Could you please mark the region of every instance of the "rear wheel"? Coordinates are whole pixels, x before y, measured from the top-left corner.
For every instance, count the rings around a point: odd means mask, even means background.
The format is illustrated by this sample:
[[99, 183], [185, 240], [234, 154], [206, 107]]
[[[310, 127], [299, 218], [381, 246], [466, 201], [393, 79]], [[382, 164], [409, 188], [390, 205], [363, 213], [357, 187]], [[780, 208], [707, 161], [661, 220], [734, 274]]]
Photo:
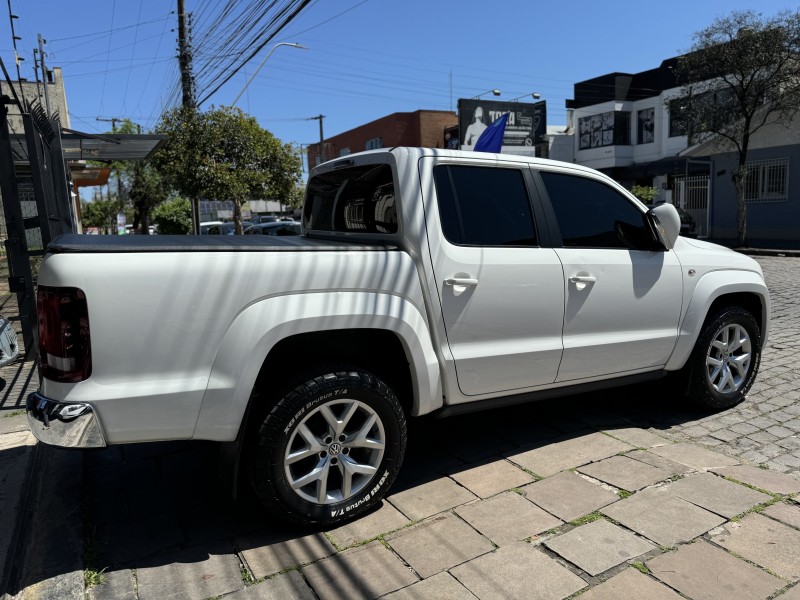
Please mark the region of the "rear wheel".
[[761, 337], [758, 325], [750, 312], [738, 307], [729, 307], [722, 310], [707, 322], [698, 339], [691, 360], [692, 371], [690, 385], [690, 395], [693, 400], [708, 408], [721, 409], [736, 405], [743, 400], [753, 383], [759, 367], [761, 355]]
[[280, 398], [263, 419], [252, 448], [251, 479], [257, 495], [270, 511], [298, 523], [332, 525], [357, 517], [378, 504], [397, 475], [404, 453], [407, 434], [404, 413], [392, 390], [371, 373], [357, 369], [337, 369], [304, 379]]

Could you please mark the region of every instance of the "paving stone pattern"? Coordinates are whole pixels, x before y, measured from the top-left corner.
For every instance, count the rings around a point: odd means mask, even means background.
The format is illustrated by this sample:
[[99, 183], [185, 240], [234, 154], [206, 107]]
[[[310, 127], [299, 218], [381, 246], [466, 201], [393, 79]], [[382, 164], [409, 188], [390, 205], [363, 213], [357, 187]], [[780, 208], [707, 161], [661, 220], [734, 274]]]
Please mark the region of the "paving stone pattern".
[[440, 420], [411, 422], [407, 458], [395, 485], [379, 509], [356, 522], [325, 532], [303, 530], [269, 519], [249, 493], [233, 503], [217, 479], [216, 446], [202, 442], [136, 445], [84, 453], [84, 518], [92, 569], [106, 569], [107, 583], [88, 589], [90, 600], [141, 600], [155, 597], [248, 599], [261, 598], [538, 598], [558, 600], [577, 594], [588, 600], [630, 597], [672, 600], [679, 598], [800, 598], [800, 397], [796, 388], [800, 370], [793, 358], [800, 348], [800, 306], [793, 302], [792, 275], [800, 271], [800, 258], [760, 257], [774, 298], [771, 336], [756, 386], [743, 404], [719, 413], [702, 412], [669, 396], [660, 386], [637, 386]]

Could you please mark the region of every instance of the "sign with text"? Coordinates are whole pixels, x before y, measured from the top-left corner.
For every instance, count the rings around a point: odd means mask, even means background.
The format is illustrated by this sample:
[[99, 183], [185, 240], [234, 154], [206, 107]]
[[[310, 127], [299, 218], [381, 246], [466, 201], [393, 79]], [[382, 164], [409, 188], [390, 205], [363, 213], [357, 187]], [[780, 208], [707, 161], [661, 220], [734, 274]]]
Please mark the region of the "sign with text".
[[483, 131], [493, 122], [505, 113], [510, 113], [503, 138], [503, 146], [527, 146], [531, 147], [542, 141], [546, 130], [546, 102], [542, 101], [534, 103], [508, 102], [474, 99], [458, 99], [458, 110], [459, 128], [461, 136], [460, 142], [462, 149], [471, 149], [475, 144]]

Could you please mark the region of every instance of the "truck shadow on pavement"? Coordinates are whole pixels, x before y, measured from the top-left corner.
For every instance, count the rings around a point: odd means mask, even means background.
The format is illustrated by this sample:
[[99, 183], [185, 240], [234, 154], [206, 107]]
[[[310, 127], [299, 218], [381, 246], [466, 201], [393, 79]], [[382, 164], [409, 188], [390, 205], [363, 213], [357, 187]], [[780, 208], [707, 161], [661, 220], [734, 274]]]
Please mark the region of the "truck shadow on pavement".
[[[114, 446], [101, 450], [73, 451], [40, 445], [38, 466], [53, 473], [44, 473], [28, 507], [22, 538], [32, 540], [19, 551], [11, 582], [12, 594], [75, 569], [80, 557], [86, 570], [101, 571], [112, 581], [127, 570], [181, 563], [214, 563], [232, 578], [247, 581], [236, 554], [293, 540], [300, 564], [311, 546], [327, 543], [321, 533], [293, 527], [267, 516], [253, 495], [245, 492], [235, 501], [219, 477], [218, 444], [207, 442], [172, 442]], [[503, 460], [504, 454], [603, 431], [612, 434], [616, 428], [651, 428], [658, 432], [709, 415], [645, 386], [623, 388], [442, 419], [425, 418], [411, 421], [405, 462], [389, 496], [443, 477], [452, 477], [475, 466]]]

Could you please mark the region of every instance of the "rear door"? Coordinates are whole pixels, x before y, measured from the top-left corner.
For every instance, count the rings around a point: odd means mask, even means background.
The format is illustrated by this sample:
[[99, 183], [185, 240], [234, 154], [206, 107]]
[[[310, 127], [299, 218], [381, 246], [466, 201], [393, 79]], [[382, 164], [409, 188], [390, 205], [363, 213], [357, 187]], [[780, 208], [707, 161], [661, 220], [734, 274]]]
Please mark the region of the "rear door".
[[[447, 342], [454, 358], [458, 386], [464, 395], [469, 396], [517, 390], [551, 383], [555, 380], [562, 351], [561, 337], [564, 301], [564, 288], [562, 267], [554, 249], [541, 247], [531, 200], [533, 178], [527, 166], [512, 163], [480, 165], [432, 160], [433, 186], [424, 188], [436, 196], [439, 211], [427, 210], [430, 250]], [[431, 172], [428, 165], [421, 172]], [[423, 201], [432, 202], [429, 195]]]
[[682, 283], [681, 266], [674, 252], [656, 248], [643, 211], [618, 189], [601, 179], [577, 174], [540, 171], [540, 175], [558, 226], [561, 242], [556, 252], [564, 267], [565, 308], [563, 337], [564, 349], [557, 382], [603, 377], [653, 369], [665, 365], [676, 343], [682, 299]]

